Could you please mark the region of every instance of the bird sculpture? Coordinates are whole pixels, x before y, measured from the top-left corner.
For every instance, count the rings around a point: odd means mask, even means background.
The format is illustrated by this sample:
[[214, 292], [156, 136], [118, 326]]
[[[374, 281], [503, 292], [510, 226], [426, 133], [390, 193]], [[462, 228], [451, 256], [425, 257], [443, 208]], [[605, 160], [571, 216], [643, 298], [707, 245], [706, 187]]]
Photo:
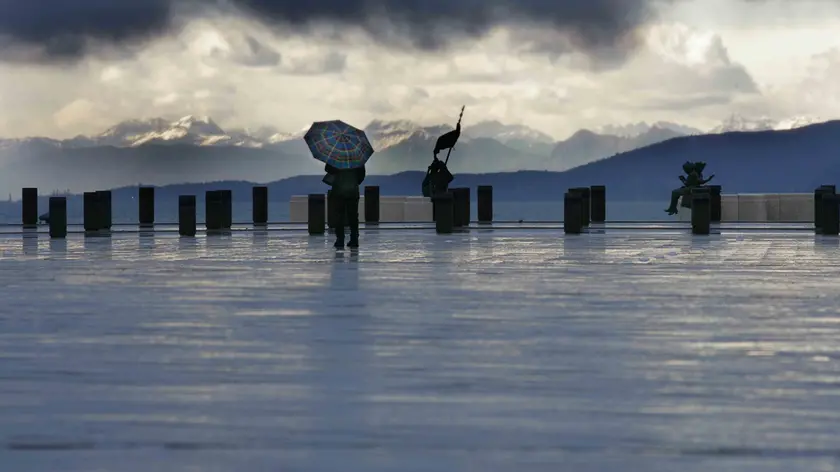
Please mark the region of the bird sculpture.
[[[460, 137], [461, 129], [461, 121], [465, 107], [463, 105], [455, 130], [445, 133], [438, 138], [434, 149], [434, 156], [436, 159], [440, 151], [448, 149], [450, 153]], [[448, 163], [448, 154], [446, 160]]]

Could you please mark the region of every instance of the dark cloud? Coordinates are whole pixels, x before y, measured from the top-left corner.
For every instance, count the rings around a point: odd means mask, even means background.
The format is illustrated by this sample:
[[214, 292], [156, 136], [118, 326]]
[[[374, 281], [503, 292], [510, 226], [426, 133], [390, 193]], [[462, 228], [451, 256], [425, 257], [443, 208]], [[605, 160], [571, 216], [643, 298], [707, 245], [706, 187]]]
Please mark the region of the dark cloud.
[[267, 24], [302, 30], [323, 24], [361, 28], [377, 40], [398, 47], [407, 45], [424, 50], [434, 50], [446, 47], [459, 40], [479, 37], [499, 24], [527, 24], [546, 27], [568, 38], [563, 50], [570, 46], [592, 54], [613, 54], [633, 46], [627, 39], [654, 14], [656, 4], [675, 0], [307, 0], [0, 0], [0, 37], [6, 38], [5, 46], [0, 42], [0, 54], [6, 58], [13, 56], [10, 48], [24, 46], [35, 52], [41, 60], [70, 59], [82, 56], [87, 52], [89, 38], [119, 45], [131, 44], [166, 33], [190, 16], [237, 10]]
[[171, 27], [173, 0], [0, 0], [0, 58], [19, 60], [39, 60], [62, 61], [75, 59], [86, 53], [89, 39], [102, 40], [109, 43], [124, 45], [165, 33]]

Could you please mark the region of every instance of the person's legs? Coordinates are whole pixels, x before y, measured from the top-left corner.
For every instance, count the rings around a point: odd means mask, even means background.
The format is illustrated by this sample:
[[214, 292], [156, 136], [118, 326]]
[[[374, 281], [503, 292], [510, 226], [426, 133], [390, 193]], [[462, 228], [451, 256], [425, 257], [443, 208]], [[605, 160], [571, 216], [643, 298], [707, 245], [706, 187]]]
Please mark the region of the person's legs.
[[359, 196], [346, 199], [346, 207], [347, 223], [350, 227], [350, 239], [348, 243], [349, 247], [359, 247], [359, 214], [358, 210], [359, 204]]
[[336, 206], [333, 215], [335, 219], [335, 227], [336, 241], [333, 247], [339, 248], [343, 248], [345, 239], [345, 229], [346, 199], [337, 196], [332, 199]]

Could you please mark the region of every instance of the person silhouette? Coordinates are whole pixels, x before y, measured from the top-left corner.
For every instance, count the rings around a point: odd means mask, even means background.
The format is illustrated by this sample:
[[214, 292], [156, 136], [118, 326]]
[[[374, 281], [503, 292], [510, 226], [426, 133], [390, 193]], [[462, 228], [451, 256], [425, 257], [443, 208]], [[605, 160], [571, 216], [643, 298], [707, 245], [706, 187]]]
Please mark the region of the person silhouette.
[[334, 210], [336, 240], [334, 247], [339, 250], [345, 246], [345, 226], [350, 226], [350, 239], [347, 243], [347, 247], [354, 248], [359, 248], [359, 216], [358, 209], [360, 197], [360, 186], [366, 176], [366, 171], [364, 166], [348, 169], [339, 169], [326, 163], [325, 170], [332, 178], [330, 180], [332, 188], [331, 195], [331, 203], [337, 206]]

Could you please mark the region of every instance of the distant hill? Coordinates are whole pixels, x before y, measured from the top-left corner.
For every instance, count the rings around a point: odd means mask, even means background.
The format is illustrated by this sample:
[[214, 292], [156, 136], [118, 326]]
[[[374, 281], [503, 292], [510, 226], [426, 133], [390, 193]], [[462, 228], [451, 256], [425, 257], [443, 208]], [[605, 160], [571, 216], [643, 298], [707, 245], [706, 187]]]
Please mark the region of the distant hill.
[[597, 134], [587, 130], [580, 130], [568, 139], [557, 143], [552, 152], [553, 161], [561, 162], [566, 166], [564, 170], [621, 153], [684, 135], [669, 128], [653, 127], [638, 135], [627, 137]]

